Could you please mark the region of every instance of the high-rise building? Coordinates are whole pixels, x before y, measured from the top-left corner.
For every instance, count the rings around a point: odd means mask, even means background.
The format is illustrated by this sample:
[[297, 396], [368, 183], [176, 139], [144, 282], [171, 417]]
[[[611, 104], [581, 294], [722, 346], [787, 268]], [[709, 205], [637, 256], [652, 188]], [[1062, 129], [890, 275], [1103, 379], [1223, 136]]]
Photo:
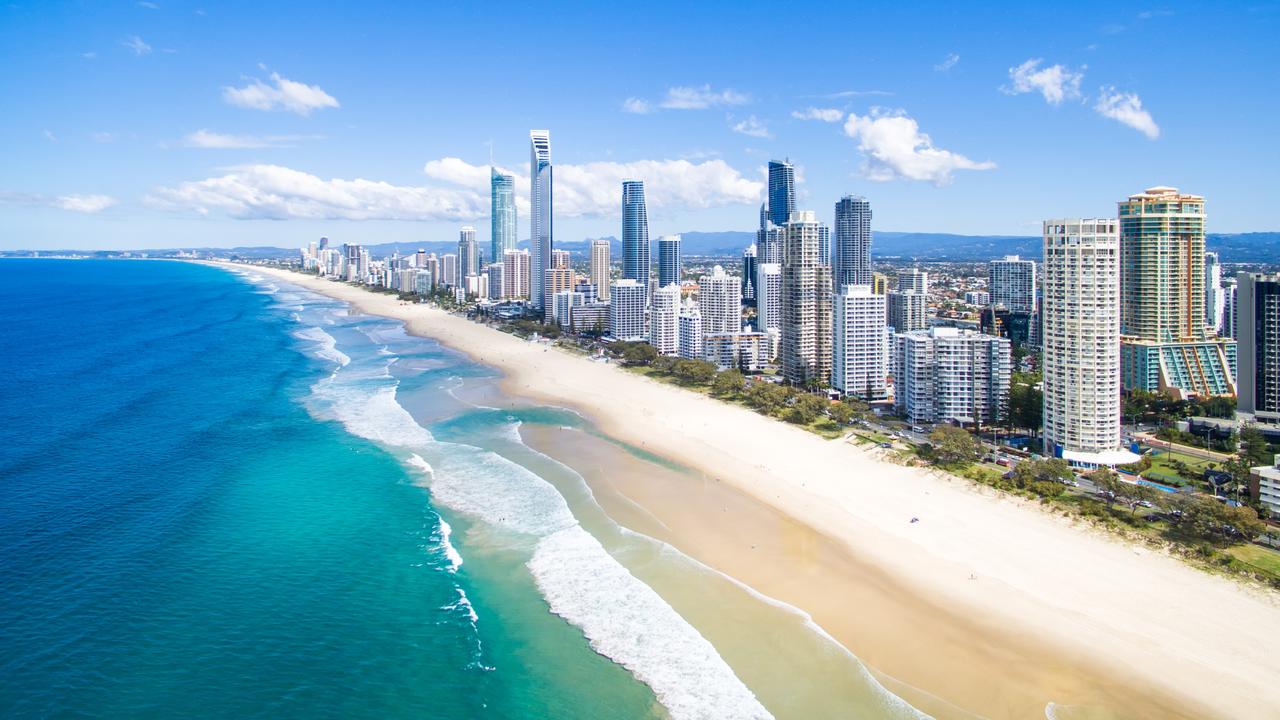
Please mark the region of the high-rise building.
[[742, 296], [744, 304], [755, 306], [755, 281], [757, 273], [757, 246], [753, 243], [744, 250], [743, 255]]
[[658, 284], [659, 288], [674, 284], [679, 285], [681, 281], [682, 268], [681, 247], [681, 235], [668, 235], [658, 238]]
[[756, 329], [762, 332], [775, 331], [780, 332], [782, 324], [782, 267], [780, 263], [762, 263], [757, 265], [756, 283], [757, 309]]
[[552, 297], [552, 320], [557, 324], [563, 327], [572, 327], [572, 314], [576, 308], [585, 304], [585, 297], [581, 292], [565, 289], [556, 292]]
[[964, 302], [967, 304], [981, 307], [985, 307], [991, 305], [991, 297], [989, 291], [966, 291], [964, 295]]
[[814, 383], [824, 386], [830, 383], [832, 354], [832, 300], [830, 267], [819, 262], [819, 245], [823, 227], [812, 210], [792, 213], [785, 227], [786, 232], [783, 250], [781, 293], [781, 362], [784, 378], [796, 386]]
[[832, 387], [847, 395], [853, 395], [872, 400], [883, 399], [886, 395], [888, 329], [885, 320], [885, 296], [874, 294], [869, 285], [845, 285], [834, 298]]
[[1219, 334], [1225, 338], [1238, 339], [1237, 326], [1237, 293], [1238, 287], [1236, 279], [1226, 279], [1224, 283], [1223, 291], [1224, 301], [1223, 321]]
[[952, 327], [936, 327], [894, 335], [895, 402], [898, 412], [913, 422], [940, 422], [953, 421], [963, 423], [992, 424], [1003, 418], [1006, 412], [1012, 367], [1011, 346], [1008, 340]]
[[557, 269], [570, 269], [570, 252], [563, 250], [553, 249], [551, 255], [551, 260], [550, 267]]
[[609, 321], [609, 335], [615, 339], [625, 341], [647, 340], [645, 309], [647, 287], [633, 279], [625, 278], [612, 281], [610, 292]]
[[547, 130], [532, 130], [530, 134], [531, 144], [531, 214], [530, 237], [531, 241], [530, 298], [533, 308], [543, 309], [546, 296], [544, 290], [545, 272], [550, 268], [551, 254], [553, 247], [553, 171], [549, 135]]
[[529, 250], [507, 250], [503, 256], [503, 296], [508, 299], [516, 300], [529, 298], [530, 290], [531, 259]]
[[504, 276], [504, 271], [505, 267], [503, 262], [492, 262], [486, 268], [486, 272], [488, 276], [489, 299], [494, 300], [500, 300], [505, 299], [506, 284]]
[[759, 372], [769, 362], [770, 338], [764, 333], [749, 331], [739, 331], [730, 333], [713, 333], [702, 338], [703, 346], [702, 359], [715, 364], [719, 370], [736, 369], [745, 372]]
[[634, 280], [647, 291], [651, 269], [649, 234], [643, 181], [629, 180], [622, 183], [622, 231], [623, 261], [622, 278]]
[[491, 262], [501, 262], [506, 251], [516, 249], [518, 240], [517, 235], [514, 187], [514, 176], [500, 172], [491, 166], [491, 247], [490, 258]]
[[689, 359], [702, 359], [703, 348], [702, 337], [702, 322], [699, 307], [691, 298], [687, 298], [682, 307], [678, 319], [678, 350], [680, 358]]
[[1220, 333], [1223, 322], [1223, 316], [1225, 308], [1225, 299], [1222, 288], [1222, 267], [1220, 263], [1218, 252], [1205, 252], [1205, 273], [1204, 277], [1205, 291], [1205, 321], [1210, 335], [1215, 335]]
[[609, 241], [605, 239], [596, 239], [591, 242], [590, 255], [590, 279], [597, 289], [598, 299], [602, 301], [609, 301], [610, 267], [610, 248]]
[[654, 291], [651, 307], [649, 341], [661, 355], [674, 356], [679, 354], [679, 325], [678, 321], [681, 305], [681, 293], [680, 286], [676, 284], [668, 284]]
[[346, 281], [363, 282], [368, 271], [365, 262], [366, 255], [362, 246], [353, 244], [344, 244], [347, 272], [346, 277]]
[[834, 286], [840, 288], [849, 285], [872, 285], [871, 255], [871, 225], [872, 213], [869, 201], [864, 197], [845, 195], [835, 205], [834, 243], [833, 250]]
[[742, 330], [741, 291], [740, 278], [728, 275], [721, 266], [715, 265], [711, 273], [701, 276], [698, 280], [698, 302], [702, 320], [704, 339], [709, 333], [736, 332]]
[[1160, 186], [1132, 196], [1118, 204], [1121, 263], [1121, 360], [1123, 388], [1166, 393], [1176, 398], [1235, 394], [1235, 342], [1208, 337], [1205, 320], [1205, 198], [1180, 192], [1175, 188]]
[[883, 295], [890, 292], [890, 280], [889, 276], [873, 271], [871, 284], [873, 293]]
[[989, 288], [992, 305], [1002, 305], [1012, 313], [1020, 313], [1031, 314], [1035, 312], [1037, 285], [1035, 261], [1021, 258], [1017, 255], [1009, 255], [1000, 260], [994, 260], [989, 263]]
[[451, 288], [456, 287], [460, 284], [461, 280], [459, 272], [458, 255], [454, 254], [444, 254], [440, 259], [442, 283]]
[[897, 290], [901, 292], [911, 291], [923, 295], [927, 295], [929, 290], [928, 273], [917, 268], [908, 268], [897, 271]]
[[923, 329], [928, 327], [926, 294], [913, 290], [900, 290], [888, 293], [887, 298], [887, 323], [898, 333], [905, 333]]
[[1092, 466], [1131, 461], [1121, 449], [1120, 314], [1120, 257], [1118, 227], [1116, 219], [1053, 219], [1043, 223], [1043, 411], [1044, 449], [1047, 456], [1064, 458], [1076, 464]]
[[473, 226], [464, 226], [460, 231], [460, 236], [458, 248], [459, 271], [463, 277], [478, 274], [480, 265], [476, 232]]
[[1280, 274], [1239, 273], [1237, 277], [1236, 304], [1239, 350], [1238, 410], [1265, 422], [1280, 423]]
[[771, 160], [768, 164], [768, 208], [769, 220], [773, 225], [781, 227], [789, 221], [791, 214], [796, 211], [794, 166], [788, 161], [781, 161]]
[[545, 295], [543, 307], [543, 321], [549, 323], [557, 320], [554, 313], [554, 301], [556, 293], [572, 290], [574, 275], [572, 270], [567, 267], [549, 267], [544, 274], [544, 289]]

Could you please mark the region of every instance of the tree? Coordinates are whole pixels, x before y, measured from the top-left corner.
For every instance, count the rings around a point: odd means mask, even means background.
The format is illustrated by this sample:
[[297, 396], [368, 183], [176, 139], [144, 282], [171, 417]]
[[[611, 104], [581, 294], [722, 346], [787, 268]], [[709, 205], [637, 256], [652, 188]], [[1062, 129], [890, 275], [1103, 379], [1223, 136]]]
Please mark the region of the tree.
[[1030, 430], [1034, 434], [1038, 434], [1043, 424], [1043, 393], [1030, 384], [1023, 383], [1011, 384], [1009, 395], [1009, 405], [1008, 418], [1011, 426]]
[[1085, 475], [1101, 491], [1109, 509], [1122, 494], [1122, 483], [1117, 473], [1106, 467], [1099, 467]]
[[1239, 436], [1240, 449], [1241, 453], [1252, 466], [1258, 466], [1270, 464], [1273, 460], [1268, 449], [1268, 445], [1264, 436], [1257, 428], [1250, 424], [1241, 429]]
[[852, 419], [854, 415], [854, 411], [852, 407], [846, 403], [841, 402], [834, 404], [827, 410], [828, 414], [835, 423], [842, 427], [847, 425]]
[[868, 403], [858, 398], [849, 397], [844, 399], [842, 404], [847, 405], [851, 410], [854, 417], [863, 418], [870, 412], [870, 407]]
[[704, 385], [710, 383], [716, 376], [716, 365], [705, 360], [681, 359], [674, 362], [671, 369], [672, 374], [681, 382], [685, 384]]
[[787, 396], [786, 389], [777, 384], [765, 382], [756, 382], [751, 385], [745, 394], [747, 403], [761, 413], [768, 415], [772, 414], [785, 403]]
[[796, 398], [787, 412], [786, 417], [787, 421], [797, 424], [807, 425], [815, 421], [826, 408], [829, 402], [815, 395], [805, 394]]
[[981, 453], [981, 447], [978, 441], [968, 432], [958, 427], [943, 425], [934, 429], [929, 436], [930, 442], [934, 445], [936, 457], [944, 464], [957, 463], [968, 463], [977, 459]]
[[712, 384], [712, 392], [716, 395], [724, 397], [734, 396], [742, 392], [745, 382], [741, 371], [730, 369], [718, 373], [715, 378]]
[[634, 343], [629, 343], [627, 347], [623, 349], [622, 354], [625, 363], [630, 366], [651, 365], [658, 357], [657, 349], [647, 343], [639, 342]]

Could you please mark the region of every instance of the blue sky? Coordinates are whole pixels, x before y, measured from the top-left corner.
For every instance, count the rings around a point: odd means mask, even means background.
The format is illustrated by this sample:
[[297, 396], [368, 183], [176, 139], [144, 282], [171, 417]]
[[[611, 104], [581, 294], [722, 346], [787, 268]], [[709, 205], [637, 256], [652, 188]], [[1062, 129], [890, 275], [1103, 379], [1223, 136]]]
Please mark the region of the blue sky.
[[468, 223], [488, 238], [488, 158], [518, 174], [517, 189], [527, 195], [528, 129], [550, 129], [556, 170], [556, 236], [566, 240], [618, 233], [619, 179], [638, 176], [649, 186], [651, 234], [754, 228], [766, 160], [788, 156], [798, 167], [801, 206], [830, 221], [834, 201], [845, 192], [869, 197], [878, 230], [1034, 235], [1049, 216], [1112, 216], [1117, 199], [1162, 183], [1207, 196], [1211, 232], [1280, 230], [1273, 211], [1280, 156], [1274, 136], [1280, 109], [1280, 2], [1225, 4], [1027, 3], [994, 10], [943, 3], [885, 7], [792, 3], [556, 4], [538, 8], [500, 3], [348, 4], [153, 1], [109, 3], [13, 2], [0, 9], [0, 248], [136, 248], [205, 245], [299, 245], [324, 234], [338, 242], [450, 240]]

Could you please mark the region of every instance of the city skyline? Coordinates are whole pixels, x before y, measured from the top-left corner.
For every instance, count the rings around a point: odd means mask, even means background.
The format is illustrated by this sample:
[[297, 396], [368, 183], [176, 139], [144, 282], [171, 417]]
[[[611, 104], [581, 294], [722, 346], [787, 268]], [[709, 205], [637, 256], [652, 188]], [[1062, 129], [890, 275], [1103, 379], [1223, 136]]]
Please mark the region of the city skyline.
[[[834, 202], [847, 193], [870, 198], [883, 230], [1035, 236], [1043, 216], [1099, 214], [1133, 188], [1165, 183], [1216, 198], [1209, 232], [1273, 231], [1263, 198], [1277, 151], [1267, 138], [1274, 97], [1256, 90], [1276, 54], [1269, 41], [1280, 13], [1273, 5], [1242, 11], [1175, 5], [1161, 8], [1086, 6], [1066, 20], [1043, 8], [1018, 8], [1004, 16], [939, 9], [922, 28], [908, 23], [910, 9], [869, 8], [865, 22], [878, 30], [855, 50], [821, 46], [796, 80], [740, 47], [745, 22], [704, 8], [673, 24], [674, 8], [658, 5], [640, 22], [664, 28], [680, 51], [586, 97], [546, 92], [519, 78], [493, 85], [515, 55], [502, 50], [458, 66], [459, 42], [482, 25], [492, 47], [516, 46], [528, 11], [511, 7], [481, 19], [464, 8], [403, 9], [367, 15], [318, 9], [305, 39], [276, 38], [291, 12], [269, 14], [249, 33], [234, 9], [144, 3], [85, 12], [72, 6], [10, 4], [0, 28], [0, 55], [11, 70], [0, 91], [23, 106], [0, 127], [9, 162], [0, 173], [0, 248], [121, 248], [246, 245], [295, 246], [315, 236], [368, 244], [448, 240], [462, 224], [478, 227], [480, 246], [489, 248], [490, 164], [514, 175], [521, 242], [530, 230], [522, 138], [530, 126], [555, 128], [561, 170], [556, 222], [566, 240], [613, 235], [620, 219], [609, 187], [629, 177], [646, 180], [652, 234], [752, 229], [766, 194], [765, 164], [784, 157], [794, 162], [796, 209], [813, 209], [827, 225]], [[610, 29], [581, 34], [582, 13], [572, 8], [546, 38], [561, 54], [547, 71], [550, 84], [590, 83], [615, 45]], [[996, 47], [966, 37], [995, 21], [1022, 32]], [[1082, 154], [1111, 159], [1101, 178], [1093, 164], [1072, 162]], [[1187, 102], [1231, 112], [1181, 113]], [[849, 87], [824, 78], [849, 75], [865, 80]], [[440, 102], [465, 112], [430, 112]], [[1186, 57], [1190, 40], [1206, 51]], [[909, 25], [920, 37], [903, 43]]]

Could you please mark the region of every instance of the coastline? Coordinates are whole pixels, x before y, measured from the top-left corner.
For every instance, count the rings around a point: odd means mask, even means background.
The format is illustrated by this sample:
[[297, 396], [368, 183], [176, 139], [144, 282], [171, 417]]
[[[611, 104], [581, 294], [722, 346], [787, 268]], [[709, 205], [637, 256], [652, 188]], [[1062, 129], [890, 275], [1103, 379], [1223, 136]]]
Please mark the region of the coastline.
[[[1026, 717], [1048, 703], [1101, 705], [1121, 716], [1228, 717], [1280, 713], [1280, 663], [1258, 638], [1280, 636], [1276, 597], [1187, 567], [1179, 561], [1090, 532], [1025, 502], [982, 492], [967, 483], [880, 461], [864, 449], [816, 436], [741, 408], [498, 332], [428, 306], [402, 304], [394, 297], [277, 268], [218, 265], [264, 273], [351, 304], [362, 312], [404, 321], [410, 333], [430, 337], [502, 372], [505, 392], [579, 410], [608, 435], [703, 473], [703, 488], [645, 482], [636, 474], [623, 474], [611, 491], [659, 519], [666, 530], [638, 527], [718, 570], [801, 610], [877, 672], [906, 687], [919, 687], [946, 702], [921, 708], [946, 715], [946, 703], [990, 717]], [[610, 477], [586, 478], [610, 514]], [[772, 534], [753, 530], [770, 522], [785, 528]]]

